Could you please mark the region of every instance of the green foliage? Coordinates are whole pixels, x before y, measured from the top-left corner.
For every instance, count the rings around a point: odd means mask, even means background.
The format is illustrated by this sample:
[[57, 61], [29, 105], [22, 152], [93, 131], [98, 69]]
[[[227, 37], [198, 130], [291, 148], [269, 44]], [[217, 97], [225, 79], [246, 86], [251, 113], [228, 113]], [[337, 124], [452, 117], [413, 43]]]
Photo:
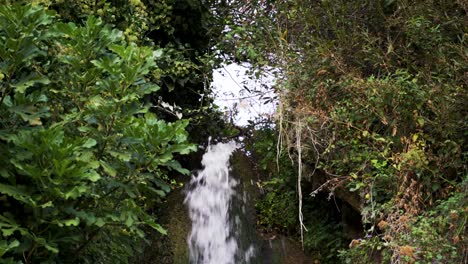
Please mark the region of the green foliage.
[[[384, 262], [431, 260], [422, 256], [432, 250], [440, 253], [439, 262], [448, 263], [466, 260], [466, 254], [454, 260], [449, 252], [460, 252], [466, 240], [460, 236], [460, 242], [451, 241], [444, 235], [450, 231], [450, 225], [442, 225], [441, 229], [430, 230], [429, 226], [435, 225], [445, 217], [445, 213], [435, 208], [436, 201], [447, 201], [467, 177], [466, 131], [468, 122], [466, 108], [466, 4], [462, 1], [344, 1], [318, 1], [287, 0], [283, 1], [257, 3], [241, 2], [249, 17], [234, 17], [233, 32], [226, 39], [226, 47], [234, 48], [232, 55], [250, 61], [260, 69], [265, 63], [282, 71], [276, 88], [280, 97], [280, 123], [283, 141], [295, 160], [300, 147], [305, 167], [303, 175], [314, 175], [313, 180], [328, 182], [319, 191], [326, 190], [361, 209], [363, 223], [372, 239], [343, 252], [343, 256], [351, 256], [348, 261], [366, 263], [377, 261], [374, 253], [384, 250], [381, 239], [385, 235], [391, 236], [393, 245], [384, 254]], [[410, 233], [399, 232], [397, 226], [403, 222], [421, 232]], [[387, 222], [390, 229], [378, 231], [377, 224], [381, 221]], [[426, 236], [438, 242], [424, 248]], [[443, 250], [434, 247], [443, 241], [447, 244]], [[415, 253], [419, 245], [421, 252]]]
[[382, 239], [378, 237], [368, 237], [364, 239], [353, 240], [352, 243], [356, 244], [348, 249], [343, 249], [339, 251], [338, 255], [341, 263], [345, 263], [349, 264], [358, 262], [367, 263], [373, 263], [377, 262], [380, 257], [381, 259], [380, 263], [390, 263], [391, 259], [391, 253], [384, 249], [386, 244]]
[[[153, 105], [152, 111], [158, 113], [159, 118], [172, 121], [177, 120], [181, 115], [192, 120], [187, 129], [190, 133], [191, 140], [200, 143], [205, 142], [207, 137], [215, 135], [219, 130], [217, 126], [222, 125], [221, 114], [211, 109], [212, 99], [208, 85], [211, 80], [212, 69], [216, 66], [217, 60], [212, 49], [224, 26], [224, 15], [227, 10], [222, 1], [211, 0], [207, 1], [195, 0], [162, 0], [152, 1], [142, 0], [122, 1], [100, 0], [36, 0], [32, 1], [12, 0], [0, 0], [8, 4], [19, 2], [30, 2], [34, 5], [42, 5], [51, 10], [55, 10], [63, 22], [83, 23], [89, 16], [98, 17], [106, 24], [111, 25], [122, 32], [126, 41], [142, 45], [153, 46], [160, 54], [158, 58], [158, 67], [151, 69], [150, 80], [160, 86], [158, 94], [147, 94], [143, 100]], [[199, 129], [201, 127], [207, 128], [209, 132]]]
[[410, 224], [409, 228], [411, 233], [405, 233], [397, 238], [398, 245], [411, 245], [415, 250], [414, 256], [409, 256], [417, 261], [415, 263], [437, 262], [440, 263], [461, 263], [466, 254], [458, 244], [463, 243], [463, 237], [466, 230], [466, 224], [468, 217], [466, 210], [466, 180], [463, 187], [463, 189], [447, 199], [439, 202], [435, 208], [424, 213], [416, 217]]
[[[398, 218], [398, 222], [394, 223], [380, 222], [379, 226], [384, 232], [375, 236], [370, 235], [360, 240], [352, 247], [348, 250], [341, 250], [339, 255], [343, 263], [353, 263], [364, 260], [367, 264], [373, 262], [372, 255], [379, 254], [382, 258], [382, 262], [386, 263], [391, 261], [392, 257], [395, 257], [406, 263], [461, 263], [465, 257], [465, 253], [462, 246], [459, 246], [462, 242], [466, 227], [467, 216], [466, 211], [466, 181], [460, 185], [461, 189], [455, 192], [452, 196], [445, 200], [437, 202], [437, 205], [432, 209], [417, 216], [412, 219], [407, 219], [401, 214]], [[395, 228], [399, 228], [397, 234]]]
[[[296, 181], [294, 168], [287, 153], [282, 149], [277, 163], [277, 141], [278, 134], [272, 122], [273, 121], [264, 120], [252, 125], [252, 136], [246, 140], [246, 149], [250, 151], [260, 173], [266, 177], [262, 184], [262, 188], [265, 193], [256, 204], [257, 214], [257, 224], [265, 228], [290, 235], [295, 235], [299, 232], [298, 227], [299, 223], [297, 214], [298, 208], [297, 194], [295, 188]], [[337, 259], [337, 250], [342, 249], [344, 245], [342, 226], [338, 220], [340, 217], [335, 210], [330, 210], [330, 201], [322, 201], [315, 197], [304, 197], [304, 202], [303, 213], [305, 221], [305, 226], [310, 230], [304, 233], [304, 249], [312, 254], [323, 263], [336, 263]]]
[[318, 200], [318, 197], [314, 197], [303, 200], [305, 205], [303, 209], [305, 222], [308, 231], [304, 233], [304, 249], [318, 257], [315, 258], [320, 259], [321, 263], [339, 263], [337, 256], [338, 250], [342, 250], [346, 246], [344, 237], [343, 236], [343, 227], [339, 220], [340, 220], [340, 215], [329, 207], [334, 206], [332, 201], [328, 201]]
[[291, 186], [294, 186], [294, 178], [291, 172], [292, 165], [285, 152], [280, 155], [277, 163], [277, 154], [276, 143], [277, 135], [271, 121], [264, 120], [256, 124], [252, 123], [250, 128], [253, 133], [246, 140], [246, 149], [250, 152], [258, 167], [259, 172], [266, 178], [262, 183], [262, 188], [265, 194], [256, 204], [258, 224], [269, 229], [289, 233], [295, 233], [298, 221], [297, 216], [297, 205], [296, 192], [291, 190]]
[[[148, 3], [139, 0], [125, 1], [113, 1], [99, 0], [101, 1], [87, 0], [72, 1], [70, 0], [34, 0], [30, 2], [34, 5], [41, 5], [56, 11], [61, 17], [65, 21], [73, 22], [85, 20], [90, 16], [99, 17], [108, 24], [112, 24], [123, 31], [125, 39], [132, 42], [143, 42], [148, 41], [144, 36], [148, 30], [163, 28], [167, 31], [174, 31], [175, 29], [170, 17], [173, 7], [171, 1], [161, 0], [154, 3]], [[21, 2], [15, 1], [3, 0], [7, 2]]]
[[272, 180], [265, 183], [271, 186], [266, 188], [267, 194], [255, 205], [258, 213], [258, 224], [271, 230], [275, 230], [287, 233], [294, 233], [297, 226], [297, 206], [294, 206], [297, 201], [295, 192], [286, 191], [281, 189], [281, 185], [275, 185]]
[[132, 252], [131, 243], [144, 236], [141, 226], [147, 225], [165, 234], [164, 229], [155, 222], [155, 218], [147, 210], [163, 198], [171, 188], [168, 172], [173, 171], [184, 174], [189, 173], [174, 159], [174, 155], [187, 154], [196, 148], [187, 142], [186, 119], [167, 124], [149, 111], [151, 106], [141, 103], [144, 97], [157, 91], [160, 87], [151, 81], [151, 72], [159, 67], [158, 62], [164, 51], [126, 42], [121, 31], [110, 28], [98, 18], [90, 16], [83, 25], [59, 22], [54, 13], [39, 6], [21, 5], [1, 5], [0, 10], [0, 56], [1, 86], [0, 123], [0, 201], [1, 207], [0, 228], [2, 233], [0, 242], [2, 258], [9, 262], [42, 263], [69, 262], [106, 263], [111, 260], [125, 263]]

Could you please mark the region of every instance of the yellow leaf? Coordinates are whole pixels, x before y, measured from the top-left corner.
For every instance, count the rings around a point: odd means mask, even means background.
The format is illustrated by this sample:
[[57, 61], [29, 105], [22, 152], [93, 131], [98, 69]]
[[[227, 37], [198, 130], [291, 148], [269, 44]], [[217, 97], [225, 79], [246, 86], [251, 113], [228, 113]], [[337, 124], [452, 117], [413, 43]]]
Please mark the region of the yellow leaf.
[[41, 119], [39, 117], [29, 120], [29, 124], [33, 126], [37, 126], [42, 125], [42, 123]]
[[283, 33], [281, 38], [284, 40], [286, 40], [286, 35], [287, 37], [288, 30], [286, 29]]

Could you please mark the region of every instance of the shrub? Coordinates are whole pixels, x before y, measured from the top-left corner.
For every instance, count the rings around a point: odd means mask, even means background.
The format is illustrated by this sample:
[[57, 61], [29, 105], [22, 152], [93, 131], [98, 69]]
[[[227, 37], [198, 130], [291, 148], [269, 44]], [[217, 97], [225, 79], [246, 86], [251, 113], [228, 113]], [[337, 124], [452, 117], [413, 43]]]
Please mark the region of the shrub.
[[70, 262], [107, 263], [111, 260], [125, 263], [132, 252], [131, 242], [143, 237], [142, 225], [150, 226], [162, 233], [166, 232], [147, 211], [150, 207], [164, 197], [171, 188], [168, 172], [172, 170], [185, 174], [189, 173], [174, 159], [174, 154], [186, 154], [195, 149], [193, 145], [187, 143], [187, 119], [169, 123], [159, 119], [142, 100], [145, 95], [156, 92], [159, 88], [157, 84], [149, 82], [151, 71], [158, 68], [157, 61], [165, 54], [161, 51], [127, 42], [120, 31], [111, 28], [91, 15], [82, 26], [72, 23], [61, 23], [54, 13], [39, 6], [13, 4], [0, 6], [0, 78], [1, 95], [0, 108], [0, 231], [0, 256], [8, 263], [53, 263]]

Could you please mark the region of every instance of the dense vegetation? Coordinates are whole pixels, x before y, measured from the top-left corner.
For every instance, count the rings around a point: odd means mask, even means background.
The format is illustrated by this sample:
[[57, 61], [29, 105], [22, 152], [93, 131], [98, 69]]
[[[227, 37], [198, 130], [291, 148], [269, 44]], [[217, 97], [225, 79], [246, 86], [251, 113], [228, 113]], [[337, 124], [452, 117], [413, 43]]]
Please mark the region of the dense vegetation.
[[[207, 114], [208, 99], [200, 100], [211, 75], [210, 42], [218, 32], [215, 26], [207, 28], [206, 23], [214, 23], [217, 18], [209, 12], [210, 4], [196, 1], [44, 1], [27, 4], [18, 1], [0, 1], [0, 174], [0, 257], [3, 263], [127, 263], [144, 238], [146, 227], [150, 227], [165, 235], [166, 231], [157, 223], [159, 217], [155, 213], [166, 195], [176, 183], [172, 177], [177, 174], [189, 174], [175, 158], [196, 150], [196, 146], [188, 142], [188, 124], [191, 119], [191, 129], [204, 122], [216, 120], [218, 113]], [[193, 132], [191, 139], [204, 138], [204, 134]]]
[[[288, 1], [263, 1], [253, 4], [246, 1], [241, 9], [246, 18], [234, 20], [230, 37], [237, 39], [235, 56], [252, 61], [260, 70], [264, 64], [282, 70], [275, 88], [280, 98], [276, 127], [281, 146], [276, 148], [276, 139], [258, 132], [252, 146], [259, 154], [260, 162], [266, 164], [279, 160], [279, 168], [263, 168], [273, 176], [266, 186], [271, 190], [260, 205], [260, 222], [280, 228], [295, 226], [299, 235], [302, 231], [302, 220], [309, 231], [304, 233], [304, 245], [310, 250], [321, 250], [323, 261], [350, 263], [464, 263], [467, 259], [466, 246], [467, 196], [467, 96], [466, 1], [313, 1], [292, 0]], [[336, 217], [317, 219], [317, 214], [325, 215], [324, 211], [333, 211], [336, 203], [359, 214], [363, 230], [351, 236], [347, 229], [334, 224]], [[302, 215], [294, 221], [284, 204], [287, 198], [291, 203], [298, 198], [302, 200]], [[290, 156], [295, 164], [295, 173], [283, 163]], [[317, 212], [316, 207], [329, 199], [328, 205]], [[343, 226], [348, 224], [342, 208]], [[278, 155], [268, 154], [276, 150]]]

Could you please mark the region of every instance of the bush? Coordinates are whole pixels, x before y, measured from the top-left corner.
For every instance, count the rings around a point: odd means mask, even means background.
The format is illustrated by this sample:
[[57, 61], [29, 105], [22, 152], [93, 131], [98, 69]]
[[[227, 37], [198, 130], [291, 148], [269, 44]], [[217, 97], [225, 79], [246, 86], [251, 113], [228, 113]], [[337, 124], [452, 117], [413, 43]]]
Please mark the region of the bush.
[[156, 61], [164, 55], [162, 51], [126, 42], [121, 32], [106, 25], [98, 18], [90, 16], [82, 26], [72, 23], [61, 23], [53, 13], [39, 6], [13, 4], [0, 6], [0, 78], [1, 95], [0, 108], [0, 219], [0, 256], [8, 263], [63, 263], [68, 262], [107, 263], [111, 260], [125, 263], [132, 252], [131, 242], [143, 237], [142, 225], [150, 226], [162, 233], [164, 229], [155, 222], [155, 216], [148, 214], [149, 208], [162, 199], [171, 188], [168, 172], [172, 170], [184, 174], [188, 173], [174, 158], [173, 154], [187, 154], [196, 148], [186, 142], [187, 119], [169, 123], [158, 119], [142, 101], [143, 96], [158, 91], [158, 85], [149, 81], [152, 70], [159, 68]]
[[[383, 262], [433, 260], [425, 257], [431, 249], [439, 254], [434, 260], [443, 263], [466, 261], [467, 256], [452, 258], [452, 252], [461, 252], [465, 241], [461, 235], [459, 243], [449, 239], [444, 234], [452, 232], [448, 223], [432, 230], [428, 227], [441, 222], [449, 223], [445, 213], [434, 207], [437, 202], [442, 203], [458, 193], [459, 186], [467, 177], [467, 159], [466, 138], [467, 134], [466, 51], [466, 4], [462, 1], [349, 1], [343, 0], [327, 1], [284, 0], [273, 4], [244, 2], [243, 10], [252, 16], [233, 22], [245, 26], [229, 37], [236, 39], [230, 43], [240, 50], [251, 49], [245, 57], [260, 68], [266, 64], [281, 71], [276, 87], [280, 100], [278, 127], [284, 144], [295, 161], [300, 156], [304, 164], [302, 175], [311, 175], [325, 184], [317, 191], [327, 191], [359, 208], [366, 231], [365, 235], [373, 237], [343, 253], [347, 261], [365, 263], [380, 261], [372, 252], [383, 250]], [[378, 225], [382, 220], [390, 226], [404, 224], [418, 232], [395, 232], [391, 235], [393, 244], [386, 249], [381, 240], [385, 234], [378, 230]], [[445, 244], [436, 250], [434, 244], [428, 245], [425, 236]], [[459, 229], [464, 230], [465, 223], [461, 221]]]

